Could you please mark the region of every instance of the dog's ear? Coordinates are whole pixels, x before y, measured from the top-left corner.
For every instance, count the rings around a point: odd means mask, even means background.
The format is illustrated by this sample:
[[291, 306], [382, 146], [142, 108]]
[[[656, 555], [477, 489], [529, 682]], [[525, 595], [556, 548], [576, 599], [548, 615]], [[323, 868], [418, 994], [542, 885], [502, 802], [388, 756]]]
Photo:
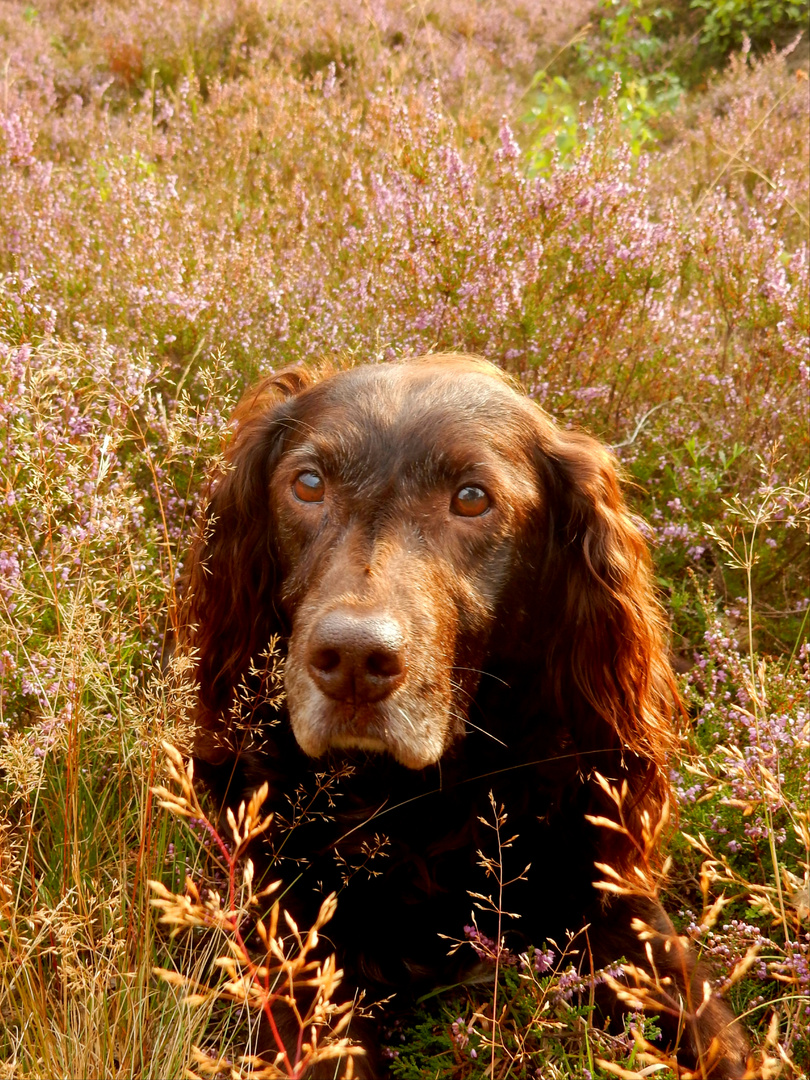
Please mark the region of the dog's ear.
[[666, 653], [664, 615], [657, 600], [647, 542], [621, 494], [617, 465], [611, 453], [594, 439], [580, 432], [564, 431], [543, 416], [540, 420], [538, 465], [547, 513], [544, 570], [547, 620], [553, 612], [554, 622], [547, 630], [544, 648], [548, 672], [553, 672], [554, 686], [550, 689], [582, 755], [582, 769], [595, 769], [616, 781], [628, 781], [626, 810], [637, 822], [646, 809], [655, 821], [668, 792], [666, 757], [676, 743], [671, 722], [677, 691]]
[[233, 435], [224, 450], [223, 461], [208, 483], [206, 505], [185, 564], [180, 617], [180, 647], [195, 659], [199, 695], [196, 754], [214, 763], [229, 754], [223, 737], [238, 686], [274, 634], [283, 633], [276, 602], [276, 552], [269, 489], [272, 472], [283, 450], [285, 403], [316, 381], [305, 369], [290, 368], [266, 378], [247, 391], [233, 413]]

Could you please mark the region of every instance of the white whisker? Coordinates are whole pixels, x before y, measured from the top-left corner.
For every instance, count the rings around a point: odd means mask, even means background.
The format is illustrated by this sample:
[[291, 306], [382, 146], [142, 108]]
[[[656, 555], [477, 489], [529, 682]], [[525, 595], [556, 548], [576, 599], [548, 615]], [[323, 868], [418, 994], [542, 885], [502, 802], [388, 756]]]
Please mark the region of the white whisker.
[[483, 677], [487, 677], [499, 682], [508, 689], [511, 685], [505, 680], [484, 669], [469, 667], [462, 667], [454, 664], [451, 670], [456, 671], [466, 671], [476, 673]]

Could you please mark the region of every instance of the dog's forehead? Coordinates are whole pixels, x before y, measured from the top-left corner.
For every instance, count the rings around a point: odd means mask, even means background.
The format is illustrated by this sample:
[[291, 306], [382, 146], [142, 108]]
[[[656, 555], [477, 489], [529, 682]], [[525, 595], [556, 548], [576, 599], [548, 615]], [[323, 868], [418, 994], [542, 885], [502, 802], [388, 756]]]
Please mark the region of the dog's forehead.
[[438, 364], [385, 365], [352, 368], [312, 387], [301, 401], [301, 416], [313, 442], [332, 442], [332, 434], [346, 451], [383, 442], [398, 446], [403, 455], [421, 456], [455, 449], [461, 454], [473, 447], [489, 446], [500, 455], [510, 457], [523, 452], [530, 439], [532, 405], [504, 381], [485, 370]]

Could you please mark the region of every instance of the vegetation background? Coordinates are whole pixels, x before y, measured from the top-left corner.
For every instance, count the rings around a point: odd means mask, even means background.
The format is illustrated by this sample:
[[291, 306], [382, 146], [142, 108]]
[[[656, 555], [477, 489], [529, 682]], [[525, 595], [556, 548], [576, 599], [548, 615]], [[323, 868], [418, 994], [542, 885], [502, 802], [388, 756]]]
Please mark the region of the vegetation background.
[[[330, 354], [350, 364], [450, 348], [477, 352], [516, 373], [532, 395], [564, 424], [582, 425], [613, 445], [632, 483], [629, 495], [648, 525], [689, 715], [682, 756], [672, 767], [681, 818], [664, 903], [717, 971], [720, 983], [754, 1035], [761, 1076], [803, 1077], [810, 1066], [810, 745], [808, 615], [808, 162], [810, 158], [807, 3], [790, 0], [603, 0], [592, 7], [525, 0], [334, 0], [314, 6], [287, 0], [0, 2], [0, 1078], [237, 1075], [250, 1024], [243, 1006], [220, 995], [191, 932], [169, 939], [150, 908], [150, 879], [181, 895], [185, 877], [215, 890], [224, 859], [201, 816], [166, 815], [151, 790], [165, 776], [162, 740], [188, 746], [188, 707], [160, 660], [205, 465], [217, 455], [237, 393], [255, 373]], [[526, 961], [502, 957], [497, 1011], [489, 989], [456, 991], [426, 1001], [411, 1022], [389, 1033], [396, 1077], [634, 1076], [641, 1060], [630, 1036], [600, 1032], [572, 1002], [570, 972], [540, 951]], [[215, 894], [197, 895], [212, 924]], [[206, 985], [189, 1000], [183, 976]]]

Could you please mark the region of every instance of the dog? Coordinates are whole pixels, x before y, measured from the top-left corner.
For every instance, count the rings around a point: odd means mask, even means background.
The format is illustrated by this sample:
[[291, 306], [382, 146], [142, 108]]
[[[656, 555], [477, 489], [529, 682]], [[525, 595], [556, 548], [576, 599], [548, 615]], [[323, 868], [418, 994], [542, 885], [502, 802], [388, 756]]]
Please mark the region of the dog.
[[[243, 397], [185, 569], [185, 647], [194, 652], [198, 687], [196, 768], [222, 805], [235, 806], [265, 780], [277, 830], [257, 853], [258, 864], [294, 882], [284, 901], [299, 925], [309, 926], [325, 893], [338, 892], [337, 914], [325, 932], [344, 972], [345, 991], [408, 1001], [426, 989], [462, 981], [481, 963], [472, 948], [447, 949], [470, 921], [471, 894], [492, 895], [493, 883], [479, 856], [493, 840], [484, 820], [503, 809], [512, 844], [498, 855], [515, 871], [503, 903], [520, 918], [501, 917], [504, 945], [515, 952], [575, 934], [573, 949], [586, 976], [622, 960], [656, 977], [662, 1039], [683, 1065], [718, 1079], [745, 1075], [748, 1042], [725, 1004], [708, 987], [705, 969], [677, 936], [652, 890], [597, 888], [598, 879], [626, 882], [646, 860], [669, 796], [666, 762], [677, 745], [673, 721], [677, 698], [645, 540], [621, 493], [616, 463], [608, 449], [586, 434], [561, 428], [497, 368], [475, 357], [455, 354], [313, 374], [299, 367], [264, 378]], [[275, 641], [284, 658], [285, 703], [280, 710], [263, 698], [260, 659]], [[621, 981], [598, 987], [596, 1001], [606, 1015], [622, 1011]], [[363, 1032], [366, 1076], [385, 1071], [372, 1032]], [[481, 911], [476, 932], [497, 939], [496, 914]]]

